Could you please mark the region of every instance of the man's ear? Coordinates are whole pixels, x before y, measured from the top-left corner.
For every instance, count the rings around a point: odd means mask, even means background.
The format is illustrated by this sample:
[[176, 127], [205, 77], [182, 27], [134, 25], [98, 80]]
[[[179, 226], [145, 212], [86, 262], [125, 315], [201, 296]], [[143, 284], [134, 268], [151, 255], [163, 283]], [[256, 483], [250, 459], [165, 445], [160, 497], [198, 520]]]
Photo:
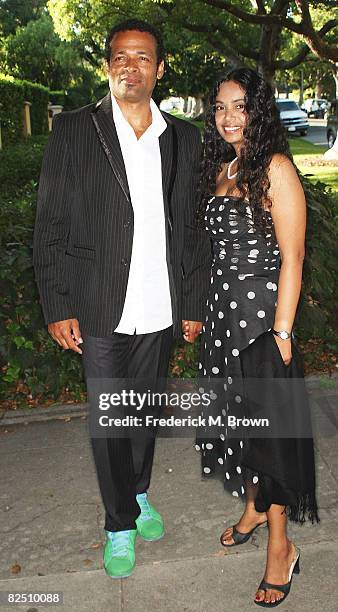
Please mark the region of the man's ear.
[[163, 77], [165, 69], [164, 65], [164, 61], [162, 60], [159, 65], [157, 69], [157, 79], [161, 79]]

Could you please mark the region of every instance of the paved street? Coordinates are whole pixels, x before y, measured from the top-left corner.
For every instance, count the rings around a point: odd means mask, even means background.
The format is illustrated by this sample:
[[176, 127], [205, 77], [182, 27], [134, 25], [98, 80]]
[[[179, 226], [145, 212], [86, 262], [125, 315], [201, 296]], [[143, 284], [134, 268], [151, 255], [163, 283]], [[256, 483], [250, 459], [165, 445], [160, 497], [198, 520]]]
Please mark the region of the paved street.
[[309, 122], [310, 126], [308, 133], [305, 139], [313, 144], [318, 145], [323, 145], [327, 147], [326, 128], [326, 119], [319, 119], [309, 118]]
[[[167, 533], [162, 541], [149, 543], [137, 540], [137, 567], [135, 573], [127, 580], [111, 580], [102, 570], [103, 514], [88, 439], [86, 416], [71, 418], [59, 415], [59, 419], [2, 427], [0, 458], [2, 467], [0, 591], [63, 591], [64, 597], [63, 612], [142, 612], [152, 609], [161, 612], [248, 612], [255, 609], [252, 600], [256, 587], [263, 575], [267, 530], [264, 526], [245, 546], [224, 550], [217, 541], [225, 526], [234, 523], [241, 513], [241, 502], [224, 494], [222, 484], [214, 480], [201, 480], [198, 455], [193, 448], [193, 439], [158, 439], [153, 475], [151, 498], [165, 518]], [[283, 612], [338, 612], [336, 568], [338, 548], [338, 420], [337, 391], [330, 388], [326, 391], [313, 390], [311, 394], [315, 420], [318, 487], [321, 521], [319, 525], [290, 526], [290, 537], [301, 547], [301, 574], [295, 577], [291, 594], [281, 608]], [[25, 604], [14, 608], [31, 612], [43, 610], [43, 606]], [[0, 608], [5, 612], [15, 609], [8, 606]]]

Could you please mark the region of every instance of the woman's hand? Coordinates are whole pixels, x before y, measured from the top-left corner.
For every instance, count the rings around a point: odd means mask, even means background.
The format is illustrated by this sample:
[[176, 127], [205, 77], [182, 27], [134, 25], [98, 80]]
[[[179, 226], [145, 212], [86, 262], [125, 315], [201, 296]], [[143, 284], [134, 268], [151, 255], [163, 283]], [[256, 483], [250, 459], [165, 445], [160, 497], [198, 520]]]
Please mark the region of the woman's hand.
[[183, 320], [182, 323], [182, 329], [184, 340], [190, 343], [194, 343], [196, 339], [201, 332], [202, 331], [203, 323], [194, 321]]
[[279, 337], [274, 335], [274, 338], [277, 344], [284, 363], [286, 366], [290, 364], [292, 357], [292, 351], [291, 338], [284, 340]]

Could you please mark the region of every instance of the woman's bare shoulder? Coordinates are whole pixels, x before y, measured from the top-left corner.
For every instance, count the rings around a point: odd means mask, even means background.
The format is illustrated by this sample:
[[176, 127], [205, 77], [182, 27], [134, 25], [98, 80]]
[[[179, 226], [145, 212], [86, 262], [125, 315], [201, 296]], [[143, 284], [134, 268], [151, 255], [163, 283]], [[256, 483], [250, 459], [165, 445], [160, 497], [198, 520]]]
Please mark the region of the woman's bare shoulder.
[[280, 153], [276, 153], [272, 156], [269, 167], [269, 172], [279, 174], [277, 173], [291, 171], [295, 172], [295, 168], [293, 163], [291, 159], [287, 155]]
[[277, 188], [278, 189], [282, 183], [291, 185], [300, 183], [296, 169], [291, 159], [285, 155], [278, 153], [273, 155], [270, 163], [268, 172], [271, 189]]

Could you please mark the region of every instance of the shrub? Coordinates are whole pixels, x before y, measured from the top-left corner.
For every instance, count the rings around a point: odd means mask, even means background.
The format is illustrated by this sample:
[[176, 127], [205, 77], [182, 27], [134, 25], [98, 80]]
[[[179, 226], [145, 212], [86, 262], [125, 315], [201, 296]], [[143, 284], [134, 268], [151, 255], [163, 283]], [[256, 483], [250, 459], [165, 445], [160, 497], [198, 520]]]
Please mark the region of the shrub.
[[22, 116], [24, 101], [29, 101], [32, 105], [30, 108], [32, 135], [48, 134], [48, 112], [49, 90], [44, 86], [26, 81], [0, 76], [0, 118], [2, 129], [2, 136], [4, 148], [23, 139], [23, 121]]
[[31, 102], [32, 106], [30, 107], [31, 123], [32, 135], [37, 135], [48, 134], [49, 130], [48, 125], [48, 112], [49, 92], [48, 88], [38, 84], [26, 81], [22, 81], [24, 89], [25, 100]]
[[61, 90], [57, 90], [59, 91], [50, 91], [49, 94], [49, 100], [51, 104], [56, 105], [60, 105], [65, 106], [66, 99], [66, 95], [65, 91]]
[[38, 181], [42, 161], [43, 153], [47, 140], [48, 136], [33, 137], [16, 145], [0, 151], [0, 183], [2, 196], [6, 195], [15, 194], [17, 190], [23, 187], [31, 180]]
[[25, 91], [22, 83], [11, 80], [0, 78], [0, 116], [2, 136], [3, 146], [7, 146], [9, 144], [17, 141], [22, 138], [22, 113], [25, 97]]
[[36, 203], [36, 183], [32, 184], [22, 192], [18, 198], [2, 200], [0, 208], [1, 263], [0, 282], [0, 364], [3, 374], [0, 386], [0, 399], [19, 398], [27, 402], [28, 396], [43, 398], [57, 398], [66, 387], [76, 398], [83, 389], [81, 360], [67, 351], [61, 351], [48, 335], [42, 316], [32, 265], [32, 242]]
[[303, 273], [303, 287], [297, 321], [298, 334], [305, 340], [316, 336], [334, 344], [337, 342], [337, 302], [338, 296], [337, 259], [338, 209], [337, 196], [328, 189], [325, 184], [318, 182], [314, 185], [307, 179], [303, 177], [302, 181], [306, 196], [308, 210], [306, 248], [306, 254]]

